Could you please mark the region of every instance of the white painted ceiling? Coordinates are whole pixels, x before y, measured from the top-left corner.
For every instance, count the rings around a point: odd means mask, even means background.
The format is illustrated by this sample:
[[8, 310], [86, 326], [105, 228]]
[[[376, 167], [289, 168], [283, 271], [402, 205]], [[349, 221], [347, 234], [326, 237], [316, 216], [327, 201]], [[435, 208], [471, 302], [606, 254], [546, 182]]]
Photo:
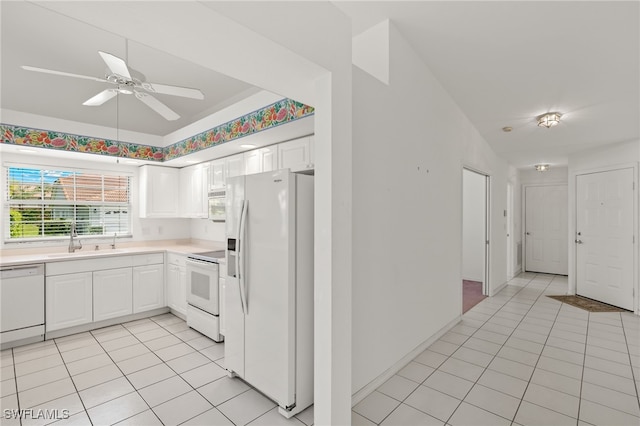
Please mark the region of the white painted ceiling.
[[[238, 80], [133, 41], [55, 12], [36, 4], [22, 1], [0, 1], [2, 46], [1, 87], [1, 108], [9, 110], [28, 113], [159, 136], [166, 135], [256, 93], [259, 89]], [[28, 71], [20, 67], [25, 65], [102, 78], [108, 73], [106, 65], [98, 53], [99, 49], [126, 60], [133, 76], [145, 81], [200, 89], [205, 95], [204, 101], [160, 94], [153, 95], [179, 114], [182, 118], [169, 122], [131, 95], [120, 95], [100, 106], [82, 106], [83, 102], [105, 89], [113, 87], [107, 83]]]
[[[388, 17], [411, 44], [477, 129], [498, 154], [517, 167], [529, 167], [536, 163], [566, 164], [569, 154], [603, 145], [640, 139], [640, 3], [636, 1], [472, 1], [346, 2], [331, 2], [352, 19], [355, 35]], [[189, 62], [59, 14], [33, 3], [2, 1], [0, 7], [2, 14], [2, 108], [121, 128], [156, 135], [165, 135], [256, 92], [257, 88]], [[127, 59], [131, 67], [153, 82], [199, 88], [205, 93], [205, 102], [163, 95], [156, 95], [184, 118], [169, 123], [132, 97], [121, 96], [100, 107], [84, 107], [81, 103], [103, 89], [102, 83], [29, 72], [19, 68], [22, 64], [102, 77], [106, 68], [98, 54], [99, 49]], [[537, 128], [534, 117], [549, 110], [564, 113], [563, 121], [553, 129]], [[239, 4], [227, 3], [231, 17], [238, 12]], [[216, 3], [216, 9], [225, 14], [225, 2]], [[513, 127], [512, 133], [501, 132], [503, 126]], [[305, 8], [297, 7], [297, 13], [303, 13]]]
[[[336, 6], [353, 19], [354, 36], [388, 17], [411, 44], [477, 129], [498, 154], [517, 167], [528, 167], [537, 163], [565, 164], [570, 153], [603, 145], [640, 139], [640, 2], [578, 1], [428, 1], [394, 2], [335, 2]], [[537, 127], [534, 117], [548, 111], [558, 111], [564, 114], [561, 124], [551, 129]], [[506, 126], [513, 127], [513, 132], [504, 133], [501, 129]]]

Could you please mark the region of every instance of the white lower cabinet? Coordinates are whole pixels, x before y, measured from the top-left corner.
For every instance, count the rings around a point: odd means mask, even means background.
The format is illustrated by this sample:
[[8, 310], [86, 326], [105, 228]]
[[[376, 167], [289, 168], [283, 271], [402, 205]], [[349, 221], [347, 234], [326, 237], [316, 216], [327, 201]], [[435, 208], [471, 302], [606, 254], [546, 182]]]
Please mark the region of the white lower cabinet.
[[186, 278], [187, 280], [185, 261], [187, 257], [174, 254], [170, 254], [168, 257], [167, 276], [167, 305], [173, 310], [185, 316], [186, 316], [187, 307], [186, 290]]
[[90, 323], [93, 321], [93, 299], [92, 272], [77, 273], [51, 276], [46, 278], [46, 330], [47, 332]]
[[132, 314], [132, 267], [123, 268], [100, 271], [93, 272], [93, 321], [100, 321], [127, 315]]
[[164, 253], [150, 253], [130, 256], [113, 256], [70, 261], [52, 262], [46, 264], [45, 286], [46, 290], [46, 332], [49, 332], [126, 316], [165, 307], [164, 284]]
[[133, 313], [138, 313], [166, 306], [164, 302], [164, 264], [154, 264], [156, 265], [138, 266], [133, 267]]

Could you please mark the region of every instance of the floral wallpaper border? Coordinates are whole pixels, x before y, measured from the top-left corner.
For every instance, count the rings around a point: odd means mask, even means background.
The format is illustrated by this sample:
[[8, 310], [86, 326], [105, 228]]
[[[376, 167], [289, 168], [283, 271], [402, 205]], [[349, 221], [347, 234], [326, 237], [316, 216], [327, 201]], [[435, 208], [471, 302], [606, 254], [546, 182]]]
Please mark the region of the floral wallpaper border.
[[122, 158], [137, 159], [160, 162], [167, 161], [265, 130], [314, 114], [314, 108], [290, 99], [283, 99], [272, 104], [228, 122], [163, 148], [152, 146], [91, 137], [25, 127], [15, 126], [8, 124], [0, 124], [0, 143], [75, 152], [89, 153]]

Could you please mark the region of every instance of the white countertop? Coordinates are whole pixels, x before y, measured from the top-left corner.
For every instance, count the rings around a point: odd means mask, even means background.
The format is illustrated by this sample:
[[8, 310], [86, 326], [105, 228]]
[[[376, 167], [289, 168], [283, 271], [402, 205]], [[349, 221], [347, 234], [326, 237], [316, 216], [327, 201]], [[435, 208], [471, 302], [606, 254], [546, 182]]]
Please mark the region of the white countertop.
[[101, 247], [99, 250], [95, 250], [95, 245], [87, 244], [83, 248], [72, 253], [64, 251], [67, 248], [58, 247], [47, 249], [40, 248], [36, 249], [2, 250], [8, 254], [1, 254], [0, 259], [0, 266], [9, 266], [36, 263], [46, 263], [93, 258], [98, 257], [131, 255], [140, 254], [170, 252], [187, 255], [187, 254], [224, 249], [224, 243], [220, 242], [169, 242], [157, 243], [150, 245], [131, 243], [123, 243], [120, 248], [116, 243], [116, 249], [106, 248]]

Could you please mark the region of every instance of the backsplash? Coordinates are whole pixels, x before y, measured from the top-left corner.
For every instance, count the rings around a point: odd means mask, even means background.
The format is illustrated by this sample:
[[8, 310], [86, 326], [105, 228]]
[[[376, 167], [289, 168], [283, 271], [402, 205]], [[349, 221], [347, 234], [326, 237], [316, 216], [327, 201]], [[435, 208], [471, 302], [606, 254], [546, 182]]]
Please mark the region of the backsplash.
[[163, 148], [159, 147], [65, 133], [47, 130], [16, 126], [9, 124], [0, 124], [1, 143], [64, 151], [88, 153], [123, 158], [137, 159], [161, 162], [170, 160], [265, 130], [303, 118], [314, 114], [314, 108], [290, 99], [283, 99], [270, 105]]

